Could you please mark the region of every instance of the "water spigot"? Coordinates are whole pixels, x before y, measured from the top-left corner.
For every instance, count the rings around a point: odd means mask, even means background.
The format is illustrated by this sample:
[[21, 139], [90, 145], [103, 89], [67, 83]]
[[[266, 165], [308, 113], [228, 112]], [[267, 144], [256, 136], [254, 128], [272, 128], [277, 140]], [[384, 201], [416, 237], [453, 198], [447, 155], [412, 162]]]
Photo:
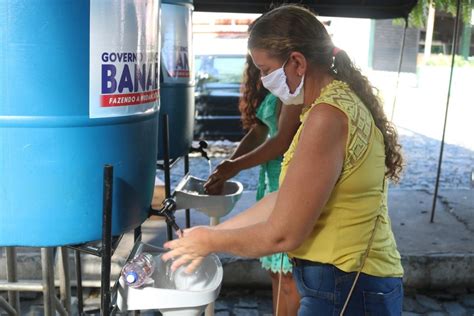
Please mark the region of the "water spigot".
[[196, 152], [200, 153], [202, 157], [209, 161], [210, 160], [205, 149], [207, 149], [208, 145], [206, 141], [202, 140], [200, 140], [199, 143], [199, 147], [196, 148], [191, 146], [190, 150], [191, 154], [192, 152]]
[[182, 236], [182, 232], [181, 228], [177, 225], [176, 220], [174, 214], [175, 209], [176, 211], [176, 203], [174, 199], [172, 198], [168, 198], [163, 201], [158, 210], [152, 210], [152, 214], [165, 217], [165, 222], [169, 225], [176, 231], [179, 236]]

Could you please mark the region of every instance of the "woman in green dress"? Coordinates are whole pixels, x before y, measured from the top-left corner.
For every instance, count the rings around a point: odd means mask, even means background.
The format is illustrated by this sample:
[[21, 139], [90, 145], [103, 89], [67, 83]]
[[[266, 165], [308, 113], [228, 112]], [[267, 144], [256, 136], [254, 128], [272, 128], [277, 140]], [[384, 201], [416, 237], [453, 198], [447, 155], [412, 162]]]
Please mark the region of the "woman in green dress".
[[[249, 54], [248, 56], [242, 86], [242, 96], [239, 103], [239, 108], [241, 112], [243, 126], [248, 132], [243, 138], [235, 151], [229, 159], [225, 160], [217, 167], [209, 178], [205, 186], [208, 193], [213, 194], [219, 194], [225, 181], [235, 176], [242, 170], [260, 165], [259, 181], [257, 188], [257, 200], [261, 199], [267, 194], [278, 190], [282, 156], [288, 148], [300, 124], [299, 118], [302, 109], [301, 105], [282, 105], [280, 100], [263, 87], [260, 79], [261, 73], [254, 65]], [[291, 274], [292, 266], [286, 254], [281, 253], [260, 258], [263, 269], [269, 271], [272, 279], [273, 305], [275, 312], [278, 301], [278, 316], [287, 315], [296, 315], [299, 304], [299, 296]]]

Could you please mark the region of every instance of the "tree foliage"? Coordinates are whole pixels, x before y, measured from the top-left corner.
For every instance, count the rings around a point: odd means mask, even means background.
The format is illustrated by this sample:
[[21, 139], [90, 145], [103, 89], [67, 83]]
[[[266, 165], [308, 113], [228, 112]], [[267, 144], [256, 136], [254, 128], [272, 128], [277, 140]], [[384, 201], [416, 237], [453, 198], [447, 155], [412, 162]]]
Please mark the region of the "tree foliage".
[[[431, 0], [418, 0], [418, 2], [410, 14], [409, 19], [409, 24], [414, 27], [425, 27], [428, 14], [429, 7]], [[451, 15], [455, 16], [457, 11], [457, 0], [433, 0], [434, 7], [438, 11], [444, 11], [451, 14]], [[465, 23], [471, 23], [472, 0], [461, 0], [461, 10], [462, 21]]]

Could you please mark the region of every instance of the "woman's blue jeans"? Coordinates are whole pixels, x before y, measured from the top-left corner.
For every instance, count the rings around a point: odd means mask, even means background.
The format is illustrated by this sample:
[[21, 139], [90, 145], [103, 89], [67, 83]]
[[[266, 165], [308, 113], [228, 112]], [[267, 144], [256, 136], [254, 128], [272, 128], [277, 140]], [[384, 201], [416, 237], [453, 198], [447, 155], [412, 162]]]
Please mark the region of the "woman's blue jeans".
[[[339, 316], [354, 280], [356, 273], [347, 273], [330, 264], [322, 264], [304, 260], [297, 259], [293, 268], [293, 273], [299, 293], [301, 297], [298, 316], [313, 316], [317, 315], [328, 316]], [[360, 316], [365, 315], [384, 316], [401, 315], [402, 311], [403, 295], [403, 286], [401, 278], [389, 277], [376, 277], [361, 273], [344, 314], [344, 316]]]

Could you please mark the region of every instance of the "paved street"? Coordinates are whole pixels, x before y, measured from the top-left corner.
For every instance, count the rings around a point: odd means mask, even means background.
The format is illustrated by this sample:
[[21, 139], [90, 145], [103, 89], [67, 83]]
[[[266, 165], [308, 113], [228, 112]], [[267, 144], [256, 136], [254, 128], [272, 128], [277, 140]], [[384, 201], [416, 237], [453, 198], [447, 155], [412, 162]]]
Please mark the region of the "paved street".
[[[474, 289], [448, 289], [445, 291], [419, 292], [405, 288], [404, 309], [403, 316], [418, 316], [422, 315], [431, 316], [474, 316]], [[272, 315], [272, 310], [271, 291], [268, 289], [227, 289], [223, 288], [220, 296], [215, 305], [216, 316], [264, 316]], [[22, 315], [29, 316], [43, 316], [41, 295], [31, 295], [30, 293], [29, 297], [22, 300]], [[93, 311], [97, 309], [99, 305], [99, 290], [87, 291], [86, 310]], [[139, 314], [146, 316], [150, 316], [161, 315], [158, 311], [143, 311]], [[92, 311], [91, 314], [99, 314]], [[0, 312], [2, 316], [6, 314]]]

